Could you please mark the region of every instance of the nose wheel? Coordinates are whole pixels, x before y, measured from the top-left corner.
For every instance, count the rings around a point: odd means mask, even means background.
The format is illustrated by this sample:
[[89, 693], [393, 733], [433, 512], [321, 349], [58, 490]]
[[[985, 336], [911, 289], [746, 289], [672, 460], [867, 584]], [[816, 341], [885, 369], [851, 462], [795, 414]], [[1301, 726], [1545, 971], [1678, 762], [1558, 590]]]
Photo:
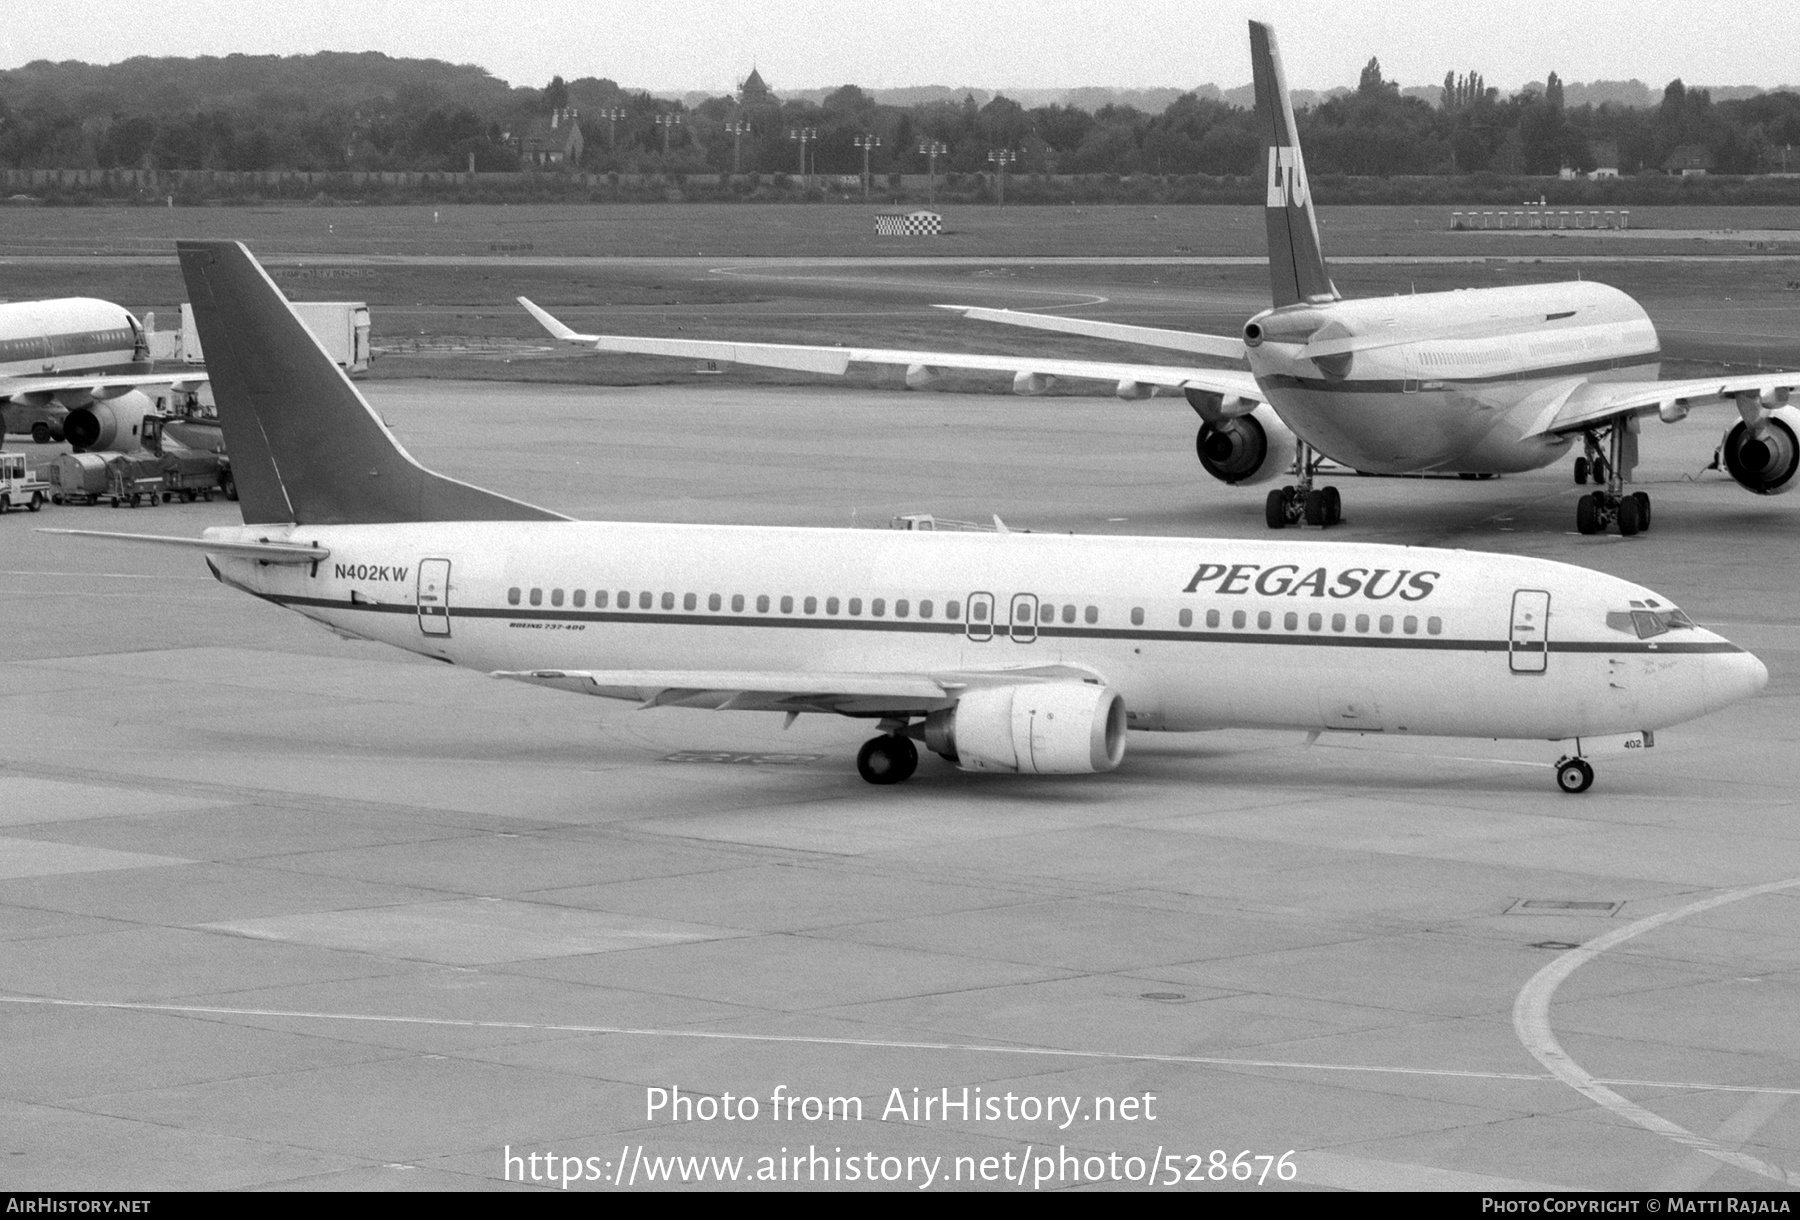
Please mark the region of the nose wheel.
[[884, 785], [897, 784], [910, 777], [916, 770], [918, 763], [917, 749], [909, 738], [886, 734], [871, 739], [862, 746], [857, 756], [857, 769], [862, 778], [871, 784]]
[[1585, 759], [1578, 757], [1565, 757], [1556, 764], [1556, 777], [1559, 788], [1565, 793], [1578, 794], [1587, 791], [1593, 783], [1594, 775], [1592, 767]]

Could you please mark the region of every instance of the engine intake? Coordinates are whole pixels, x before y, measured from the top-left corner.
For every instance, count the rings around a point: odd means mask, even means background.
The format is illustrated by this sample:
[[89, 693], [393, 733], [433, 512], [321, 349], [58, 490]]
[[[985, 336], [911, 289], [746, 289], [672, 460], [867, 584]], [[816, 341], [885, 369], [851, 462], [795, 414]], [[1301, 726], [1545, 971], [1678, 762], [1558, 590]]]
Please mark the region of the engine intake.
[[930, 715], [924, 727], [926, 745], [964, 770], [1043, 774], [1101, 773], [1116, 768], [1124, 757], [1126, 720], [1123, 698], [1110, 688], [1088, 683], [1044, 682], [972, 690], [960, 698], [954, 707]]
[[1293, 466], [1297, 450], [1296, 437], [1265, 402], [1248, 414], [1213, 423], [1203, 423], [1196, 438], [1197, 455], [1204, 469], [1214, 478], [1231, 485], [1257, 484], [1282, 475]]
[[1742, 420], [1726, 432], [1721, 446], [1723, 462], [1727, 471], [1738, 484], [1758, 495], [1781, 495], [1793, 489], [1797, 481], [1795, 476], [1800, 470], [1800, 442], [1796, 439], [1800, 426], [1800, 409], [1788, 405], [1771, 412], [1754, 428]]
[[128, 452], [143, 447], [143, 439], [140, 433], [144, 417], [155, 413], [154, 402], [143, 393], [134, 391], [109, 401], [96, 401], [70, 411], [63, 424], [65, 436], [75, 450]]

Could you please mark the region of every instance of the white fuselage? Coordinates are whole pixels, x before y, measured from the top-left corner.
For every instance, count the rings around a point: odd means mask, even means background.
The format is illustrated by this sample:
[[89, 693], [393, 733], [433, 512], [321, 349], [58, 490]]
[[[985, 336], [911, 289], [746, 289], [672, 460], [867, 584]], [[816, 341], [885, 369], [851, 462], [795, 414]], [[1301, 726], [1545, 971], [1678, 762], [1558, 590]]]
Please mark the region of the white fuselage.
[[[1180, 730], [1251, 726], [1551, 739], [1633, 732], [1687, 720], [1756, 690], [1764, 674], [1760, 662], [1714, 634], [1690, 627], [1642, 639], [1628, 625], [1632, 608], [1669, 603], [1621, 579], [1549, 561], [1436, 549], [1316, 543], [566, 522], [243, 527], [207, 531], [208, 539], [310, 542], [332, 552], [316, 565], [279, 565], [215, 554], [209, 558], [227, 582], [357, 636], [488, 671], [665, 669], [922, 675], [1059, 665], [1091, 673], [1123, 695], [1132, 728]], [[419, 614], [421, 579], [447, 587], [448, 618]]]
[[98, 299], [68, 298], [0, 304], [0, 380], [9, 377], [94, 371], [115, 371], [130, 366], [139, 352], [141, 329], [135, 318], [122, 307]]
[[[1540, 434], [1568, 391], [1585, 380], [1655, 379], [1660, 345], [1652, 322], [1631, 296], [1596, 282], [1570, 282], [1295, 305], [1267, 312], [1252, 320], [1268, 337], [1246, 351], [1252, 372], [1277, 412], [1299, 437], [1333, 460], [1373, 474], [1445, 471], [1506, 473], [1544, 467], [1566, 452], [1571, 437]], [[1355, 350], [1314, 358], [1334, 345]]]

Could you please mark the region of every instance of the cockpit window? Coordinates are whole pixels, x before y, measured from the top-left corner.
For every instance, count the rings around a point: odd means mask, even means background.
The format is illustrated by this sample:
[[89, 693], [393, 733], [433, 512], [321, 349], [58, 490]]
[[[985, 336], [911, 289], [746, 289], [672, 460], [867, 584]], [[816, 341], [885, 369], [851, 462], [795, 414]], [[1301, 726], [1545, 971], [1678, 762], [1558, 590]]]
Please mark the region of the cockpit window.
[[1606, 623], [1609, 628], [1644, 639], [1652, 638], [1678, 629], [1695, 629], [1696, 625], [1685, 613], [1674, 607], [1654, 603], [1632, 602], [1632, 610], [1607, 612]]

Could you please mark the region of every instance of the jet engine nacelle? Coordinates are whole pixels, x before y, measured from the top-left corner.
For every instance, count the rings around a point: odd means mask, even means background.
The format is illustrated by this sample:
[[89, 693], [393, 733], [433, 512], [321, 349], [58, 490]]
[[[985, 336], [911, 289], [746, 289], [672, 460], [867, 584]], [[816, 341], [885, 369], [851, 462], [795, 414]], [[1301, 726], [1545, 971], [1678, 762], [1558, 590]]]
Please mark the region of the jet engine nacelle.
[[1725, 433], [1721, 446], [1721, 456], [1726, 470], [1739, 485], [1758, 495], [1779, 495], [1793, 490], [1800, 479], [1795, 478], [1800, 469], [1800, 408], [1785, 406], [1769, 412], [1754, 428], [1745, 421], [1739, 421]]
[[156, 414], [156, 404], [149, 396], [137, 390], [107, 401], [94, 401], [70, 411], [63, 424], [64, 435], [76, 450], [128, 452], [144, 447], [144, 439], [141, 434], [143, 417]]
[[1197, 454], [1204, 469], [1214, 478], [1231, 485], [1250, 485], [1281, 477], [1293, 467], [1297, 452], [1297, 438], [1266, 402], [1249, 413], [1200, 426], [1196, 442]]
[[1077, 682], [1045, 682], [973, 690], [962, 696], [953, 708], [931, 714], [924, 727], [926, 746], [970, 771], [998, 771], [1028, 774], [1067, 774], [1111, 771], [1122, 761], [1125, 749], [1126, 716], [1123, 698], [1109, 687]]

